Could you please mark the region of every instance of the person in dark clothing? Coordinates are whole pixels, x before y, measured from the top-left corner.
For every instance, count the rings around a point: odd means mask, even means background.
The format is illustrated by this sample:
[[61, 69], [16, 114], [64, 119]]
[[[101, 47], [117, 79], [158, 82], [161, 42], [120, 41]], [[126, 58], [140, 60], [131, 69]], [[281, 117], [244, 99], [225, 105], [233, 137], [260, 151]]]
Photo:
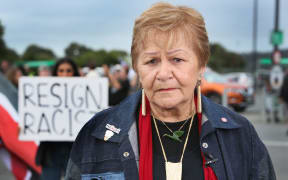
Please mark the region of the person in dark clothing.
[[103, 65], [103, 68], [105, 76], [108, 77], [109, 81], [109, 106], [113, 106], [118, 104], [119, 103], [128, 96], [130, 88], [130, 84], [127, 75], [127, 73], [122, 66], [118, 64], [119, 65], [115, 65], [112, 69], [112, 73], [111, 73], [109, 68], [107, 65]]
[[[284, 118], [287, 118], [285, 119], [287, 122], [288, 118], [288, 69], [286, 69], [286, 72], [284, 78], [283, 83], [280, 90], [280, 95], [279, 95], [281, 100], [282, 100], [284, 108]], [[288, 137], [288, 131], [287, 129], [286, 134]]]
[[[66, 170], [67, 163], [72, 146], [73, 142], [61, 142], [43, 141], [42, 143], [41, 141], [37, 151], [36, 160], [36, 164], [42, 166], [42, 169], [41, 180], [60, 180], [62, 175], [65, 173], [65, 168]], [[67, 58], [63, 58], [59, 60], [58, 60], [53, 69], [52, 74], [53, 76], [62, 77], [68, 77], [79, 76], [79, 74], [77, 66], [72, 59]]]
[[286, 104], [284, 105], [288, 105], [288, 69], [287, 69], [285, 74], [282, 86], [281, 85], [280, 96], [281, 100]]

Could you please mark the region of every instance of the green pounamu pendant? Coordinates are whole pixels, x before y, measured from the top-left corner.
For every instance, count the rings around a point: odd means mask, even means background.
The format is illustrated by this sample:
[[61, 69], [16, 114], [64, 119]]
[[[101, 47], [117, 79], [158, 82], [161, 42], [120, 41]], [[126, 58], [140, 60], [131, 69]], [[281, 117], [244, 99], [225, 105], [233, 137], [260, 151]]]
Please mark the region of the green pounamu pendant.
[[183, 141], [179, 138], [184, 134], [184, 131], [175, 131], [174, 130], [173, 135], [165, 134], [162, 136], [166, 137], [165, 136], [173, 140], [180, 142], [181, 142]]

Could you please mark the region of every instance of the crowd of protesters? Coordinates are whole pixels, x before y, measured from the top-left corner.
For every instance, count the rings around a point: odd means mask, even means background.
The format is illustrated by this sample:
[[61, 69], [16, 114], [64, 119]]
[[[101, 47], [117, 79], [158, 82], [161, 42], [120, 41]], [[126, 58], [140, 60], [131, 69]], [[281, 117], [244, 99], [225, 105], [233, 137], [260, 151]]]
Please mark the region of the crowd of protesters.
[[[105, 64], [100, 67], [95, 67], [92, 63], [87, 67], [79, 68], [71, 58], [63, 58], [58, 60], [53, 67], [45, 66], [40, 66], [36, 69], [30, 69], [29, 67], [12, 65], [7, 61], [1, 61], [0, 72], [18, 89], [19, 78], [22, 76], [37, 76], [46, 77], [50, 76], [63, 77], [84, 76], [82, 77], [96, 78], [107, 77], [109, 80], [109, 106], [113, 106], [117, 104], [125, 98], [132, 92], [136, 90], [138, 86], [136, 73], [129, 66], [126, 62], [119, 62], [119, 64], [109, 66]], [[61, 179], [64, 175], [69, 155], [73, 142], [47, 142], [41, 141], [38, 148], [35, 160], [36, 164], [42, 166], [42, 174], [38, 177], [34, 177], [34, 179], [53, 180]]]
[[[1, 61], [0, 72], [5, 75], [8, 80], [18, 89], [18, 81], [21, 76], [39, 76], [43, 77], [52, 76], [57, 76], [57, 70], [59, 65], [59, 61], [65, 59], [69, 59], [73, 64], [73, 70], [75, 67], [75, 72], [77, 76], [97, 78], [103, 77], [107, 77], [109, 80], [109, 104], [110, 106], [118, 104], [122, 100], [129, 94], [137, 90], [138, 88], [138, 81], [137, 76], [133, 69], [125, 62], [123, 61], [118, 64], [108, 66], [108, 65], [104, 64], [100, 67], [96, 67], [92, 64], [90, 64], [86, 67], [78, 67], [72, 59], [67, 58], [63, 58], [58, 61], [52, 68], [48, 66], [39, 66], [36, 70], [32, 71], [29, 67], [25, 66], [18, 66], [9, 64], [9, 62], [5, 60]], [[66, 76], [66, 72], [62, 72], [64, 73], [58, 72], [61, 74], [58, 76]]]

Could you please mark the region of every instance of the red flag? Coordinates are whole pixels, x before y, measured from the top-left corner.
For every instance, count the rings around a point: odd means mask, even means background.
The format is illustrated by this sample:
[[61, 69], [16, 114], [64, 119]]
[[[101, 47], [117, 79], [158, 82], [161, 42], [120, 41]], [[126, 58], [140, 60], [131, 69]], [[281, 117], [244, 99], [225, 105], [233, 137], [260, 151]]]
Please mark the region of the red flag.
[[[35, 160], [37, 148], [37, 144], [35, 142], [19, 141], [18, 137], [19, 131], [18, 120], [17, 105], [16, 103], [18, 98], [17, 91], [13, 91], [9, 90], [12, 86], [8, 84], [9, 82], [5, 80], [1, 73], [0, 75], [0, 140], [2, 141], [0, 147], [1, 152], [2, 160], [7, 167], [13, 174], [17, 180], [22, 180], [26, 179], [31, 176], [31, 172], [28, 170], [29, 168], [39, 173], [41, 172], [41, 168], [35, 164]], [[11, 92], [17, 92], [15, 93], [11, 95]], [[14, 106], [12, 104], [14, 101]]]

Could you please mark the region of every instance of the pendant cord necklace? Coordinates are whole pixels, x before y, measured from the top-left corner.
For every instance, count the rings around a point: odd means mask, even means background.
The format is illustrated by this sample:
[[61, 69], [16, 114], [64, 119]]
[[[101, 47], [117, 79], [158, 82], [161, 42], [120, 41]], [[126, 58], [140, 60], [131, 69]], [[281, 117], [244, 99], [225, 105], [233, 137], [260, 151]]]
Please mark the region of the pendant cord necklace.
[[[185, 125], [192, 117], [191, 117], [185, 121], [177, 131], [181, 131], [181, 130]], [[173, 134], [175, 133], [167, 126], [165, 122], [161, 121], [164, 126]]]
[[[162, 142], [158, 128], [156, 121], [153, 115], [152, 115], [154, 123], [156, 130], [160, 143], [162, 151], [165, 161], [166, 162], [168, 162], [164, 148]], [[194, 112], [190, 123], [189, 128], [185, 142], [183, 149], [183, 151], [179, 162], [182, 164], [182, 162], [184, 154], [187, 144], [190, 132], [192, 126], [192, 122], [194, 118]]]
[[181, 142], [183, 141], [179, 138], [185, 133], [183, 132], [185, 131], [181, 130], [187, 123], [191, 118], [191, 116], [189, 119], [184, 122], [178, 130], [174, 131], [173, 131], [167, 126], [165, 122], [161, 121], [159, 122], [163, 122], [162, 123], [172, 134], [172, 136], [168, 134], [165, 133], [163, 136], [163, 137], [165, 136], [173, 140], [180, 142]]

